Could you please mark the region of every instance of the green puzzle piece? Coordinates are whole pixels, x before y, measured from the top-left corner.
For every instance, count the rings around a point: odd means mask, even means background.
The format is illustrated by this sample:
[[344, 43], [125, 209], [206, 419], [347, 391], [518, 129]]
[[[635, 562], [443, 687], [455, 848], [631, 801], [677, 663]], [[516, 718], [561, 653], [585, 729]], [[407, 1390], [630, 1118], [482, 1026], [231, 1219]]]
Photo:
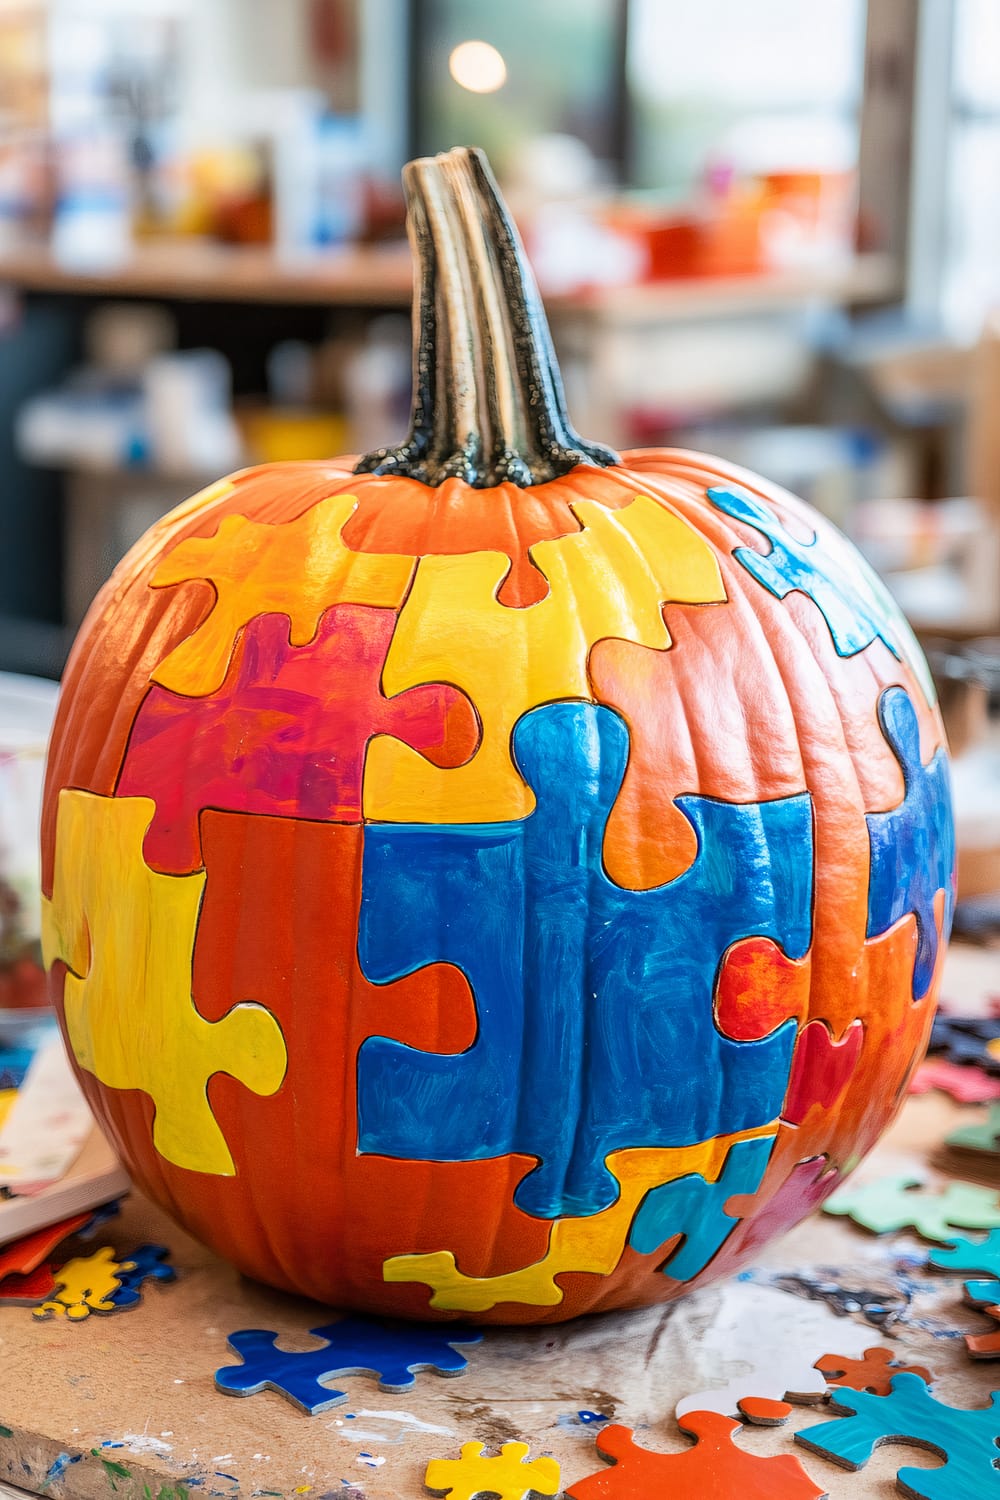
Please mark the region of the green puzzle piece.
[[986, 1122], [960, 1128], [946, 1137], [945, 1145], [990, 1153], [1000, 1154], [1000, 1103], [995, 1102], [990, 1107]]
[[918, 1179], [903, 1174], [842, 1190], [824, 1204], [823, 1211], [834, 1215], [849, 1216], [858, 1224], [876, 1233], [898, 1231], [911, 1227], [924, 1238], [945, 1242], [952, 1241], [957, 1228], [980, 1229], [1000, 1228], [1000, 1205], [996, 1191], [953, 1180], [942, 1193], [926, 1189]]

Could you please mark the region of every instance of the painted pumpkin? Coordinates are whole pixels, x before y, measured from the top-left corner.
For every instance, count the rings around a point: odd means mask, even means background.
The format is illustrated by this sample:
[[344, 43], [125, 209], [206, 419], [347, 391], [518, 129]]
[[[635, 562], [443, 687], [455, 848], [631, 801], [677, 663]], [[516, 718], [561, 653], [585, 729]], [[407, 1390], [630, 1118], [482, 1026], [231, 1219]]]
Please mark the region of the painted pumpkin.
[[44, 818], [45, 944], [52, 992], [87, 1096], [142, 1188], [244, 1273], [332, 1304], [417, 1316], [531, 1322], [666, 1299], [732, 1269], [817, 1204], [872, 1145], [896, 1111], [928, 1036], [952, 905], [954, 854], [944, 737], [921, 651], [881, 585], [841, 535], [801, 503], [750, 474], [691, 452], [610, 453], [569, 428], [547, 328], [516, 237], [482, 157], [463, 150], [406, 169], [418, 282], [413, 431], [404, 445], [362, 459], [256, 468], [212, 486], [157, 524], [116, 570], [84, 623], [67, 670], [49, 760]]

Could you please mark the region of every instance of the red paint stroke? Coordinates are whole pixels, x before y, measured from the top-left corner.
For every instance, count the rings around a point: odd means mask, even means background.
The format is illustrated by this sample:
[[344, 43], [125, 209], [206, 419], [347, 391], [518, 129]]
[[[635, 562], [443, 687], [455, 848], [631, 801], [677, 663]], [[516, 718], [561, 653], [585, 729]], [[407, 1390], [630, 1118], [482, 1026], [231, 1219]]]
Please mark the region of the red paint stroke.
[[177, 874], [203, 865], [197, 819], [204, 808], [275, 815], [325, 822], [360, 822], [365, 751], [371, 737], [385, 733], [406, 742], [436, 765], [451, 767], [466, 762], [477, 746], [479, 729], [472, 703], [455, 686], [437, 683], [416, 686], [388, 699], [381, 691], [381, 675], [398, 615], [393, 610], [344, 603], [326, 610], [312, 642], [292, 647], [287, 617], [274, 613], [253, 618], [241, 634], [220, 691], [202, 698], [188, 698], [154, 685], [138, 712], [116, 794], [152, 797], [157, 806], [143, 849], [149, 867]]
[[858, 1019], [847, 1030], [841, 1040], [835, 1042], [824, 1021], [812, 1021], [803, 1028], [798, 1037], [793, 1057], [790, 1081], [782, 1116], [787, 1122], [797, 1125], [803, 1122], [810, 1107], [816, 1102], [830, 1109], [849, 1082], [859, 1059], [864, 1037], [864, 1027]]

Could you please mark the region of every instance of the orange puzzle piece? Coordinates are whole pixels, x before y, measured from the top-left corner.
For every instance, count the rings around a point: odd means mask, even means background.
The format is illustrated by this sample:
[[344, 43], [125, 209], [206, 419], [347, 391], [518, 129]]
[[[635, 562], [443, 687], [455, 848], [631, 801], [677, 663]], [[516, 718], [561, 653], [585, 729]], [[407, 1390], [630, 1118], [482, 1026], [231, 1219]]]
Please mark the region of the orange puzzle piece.
[[649, 1500], [653, 1497], [677, 1496], [700, 1500], [825, 1500], [827, 1492], [815, 1485], [797, 1458], [790, 1455], [765, 1457], [747, 1453], [731, 1440], [743, 1424], [714, 1412], [690, 1412], [678, 1421], [681, 1428], [697, 1438], [696, 1446], [680, 1453], [658, 1453], [636, 1446], [631, 1428], [615, 1424], [599, 1431], [596, 1441], [599, 1453], [615, 1462], [615, 1467], [579, 1480], [565, 1489], [568, 1500]]
[[898, 1362], [896, 1356], [888, 1348], [876, 1346], [865, 1350], [861, 1360], [834, 1354], [823, 1354], [813, 1365], [823, 1374], [828, 1384], [868, 1391], [881, 1396], [890, 1395], [892, 1378], [901, 1373], [913, 1373], [929, 1384], [934, 1377], [926, 1368], [906, 1366]]

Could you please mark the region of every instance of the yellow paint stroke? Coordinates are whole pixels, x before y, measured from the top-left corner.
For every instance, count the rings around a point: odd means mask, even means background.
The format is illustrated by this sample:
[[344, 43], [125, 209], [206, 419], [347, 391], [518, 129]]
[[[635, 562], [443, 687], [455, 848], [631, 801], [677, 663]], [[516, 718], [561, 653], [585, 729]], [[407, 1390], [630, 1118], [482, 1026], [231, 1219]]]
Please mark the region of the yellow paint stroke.
[[369, 744], [364, 783], [364, 816], [373, 820], [453, 823], [520, 819], [532, 812], [536, 801], [511, 760], [512, 727], [525, 712], [542, 703], [567, 698], [592, 699], [587, 667], [590, 648], [606, 636], [664, 650], [672, 643], [662, 615], [663, 602], [710, 603], [726, 600], [718, 563], [707, 542], [684, 521], [650, 497], [640, 496], [618, 512], [584, 501], [572, 507], [585, 530], [532, 546], [531, 557], [550, 583], [548, 596], [527, 608], [507, 608], [495, 596], [510, 560], [497, 552], [422, 556], [391, 644], [383, 676], [383, 690], [388, 697], [425, 682], [445, 681], [467, 691], [483, 722], [480, 748], [466, 766], [441, 770], [398, 740], [382, 735]]
[[547, 1252], [542, 1260], [515, 1271], [487, 1278], [469, 1277], [459, 1271], [452, 1251], [397, 1256], [383, 1262], [384, 1282], [421, 1282], [433, 1289], [430, 1305], [439, 1309], [483, 1312], [504, 1301], [537, 1306], [555, 1306], [563, 1300], [563, 1293], [554, 1278], [566, 1272], [585, 1272], [607, 1276], [618, 1266], [637, 1207], [650, 1190], [693, 1172], [712, 1182], [717, 1181], [733, 1142], [760, 1137], [774, 1137], [774, 1125], [719, 1137], [696, 1145], [679, 1148], [630, 1148], [609, 1154], [607, 1165], [622, 1187], [616, 1203], [594, 1215], [554, 1221]]
[[71, 1260], [59, 1270], [55, 1278], [57, 1291], [54, 1297], [33, 1310], [33, 1317], [44, 1319], [54, 1315], [78, 1321], [89, 1316], [91, 1312], [108, 1313], [115, 1312], [118, 1307], [109, 1299], [120, 1289], [122, 1272], [135, 1269], [135, 1262], [128, 1260], [117, 1262], [113, 1248], [106, 1246], [99, 1249], [90, 1256]]
[[164, 688], [190, 696], [205, 696], [218, 690], [223, 683], [239, 631], [252, 619], [268, 612], [288, 615], [291, 645], [304, 645], [314, 638], [321, 614], [335, 603], [351, 603], [398, 608], [405, 596], [414, 567], [412, 556], [352, 552], [342, 541], [340, 531], [358, 504], [355, 496], [336, 495], [318, 503], [293, 521], [271, 525], [233, 514], [223, 519], [214, 537], [185, 539], [163, 559], [151, 581], [157, 588], [202, 579], [213, 583], [218, 599], [203, 623], [162, 660], [151, 677]]
[[500, 1455], [486, 1458], [484, 1444], [472, 1440], [462, 1445], [459, 1460], [433, 1460], [428, 1463], [424, 1481], [426, 1488], [435, 1493], [447, 1493], [451, 1500], [472, 1500], [487, 1494], [499, 1496], [501, 1500], [521, 1500], [529, 1493], [554, 1497], [560, 1489], [560, 1464], [554, 1457], [543, 1456], [526, 1463], [529, 1447], [524, 1442], [514, 1441], [502, 1444]]
[[284, 1078], [287, 1056], [280, 1027], [269, 1011], [253, 1003], [239, 1004], [217, 1023], [206, 1020], [196, 1009], [191, 990], [192, 953], [205, 880], [204, 871], [178, 877], [152, 872], [142, 859], [142, 842], [155, 808], [149, 798], [109, 798], [66, 788], [59, 795], [53, 900], [43, 900], [43, 950], [48, 967], [59, 957], [70, 970], [65, 983], [65, 1019], [70, 1042], [79, 1064], [111, 1088], [142, 1090], [154, 1101], [153, 1143], [162, 1157], [188, 1170], [227, 1176], [235, 1175], [234, 1161], [208, 1101], [207, 1082], [217, 1072], [227, 1073], [261, 1096], [275, 1093]]
[[10, 1111], [17, 1096], [17, 1089], [0, 1090], [0, 1127], [1, 1129]]

